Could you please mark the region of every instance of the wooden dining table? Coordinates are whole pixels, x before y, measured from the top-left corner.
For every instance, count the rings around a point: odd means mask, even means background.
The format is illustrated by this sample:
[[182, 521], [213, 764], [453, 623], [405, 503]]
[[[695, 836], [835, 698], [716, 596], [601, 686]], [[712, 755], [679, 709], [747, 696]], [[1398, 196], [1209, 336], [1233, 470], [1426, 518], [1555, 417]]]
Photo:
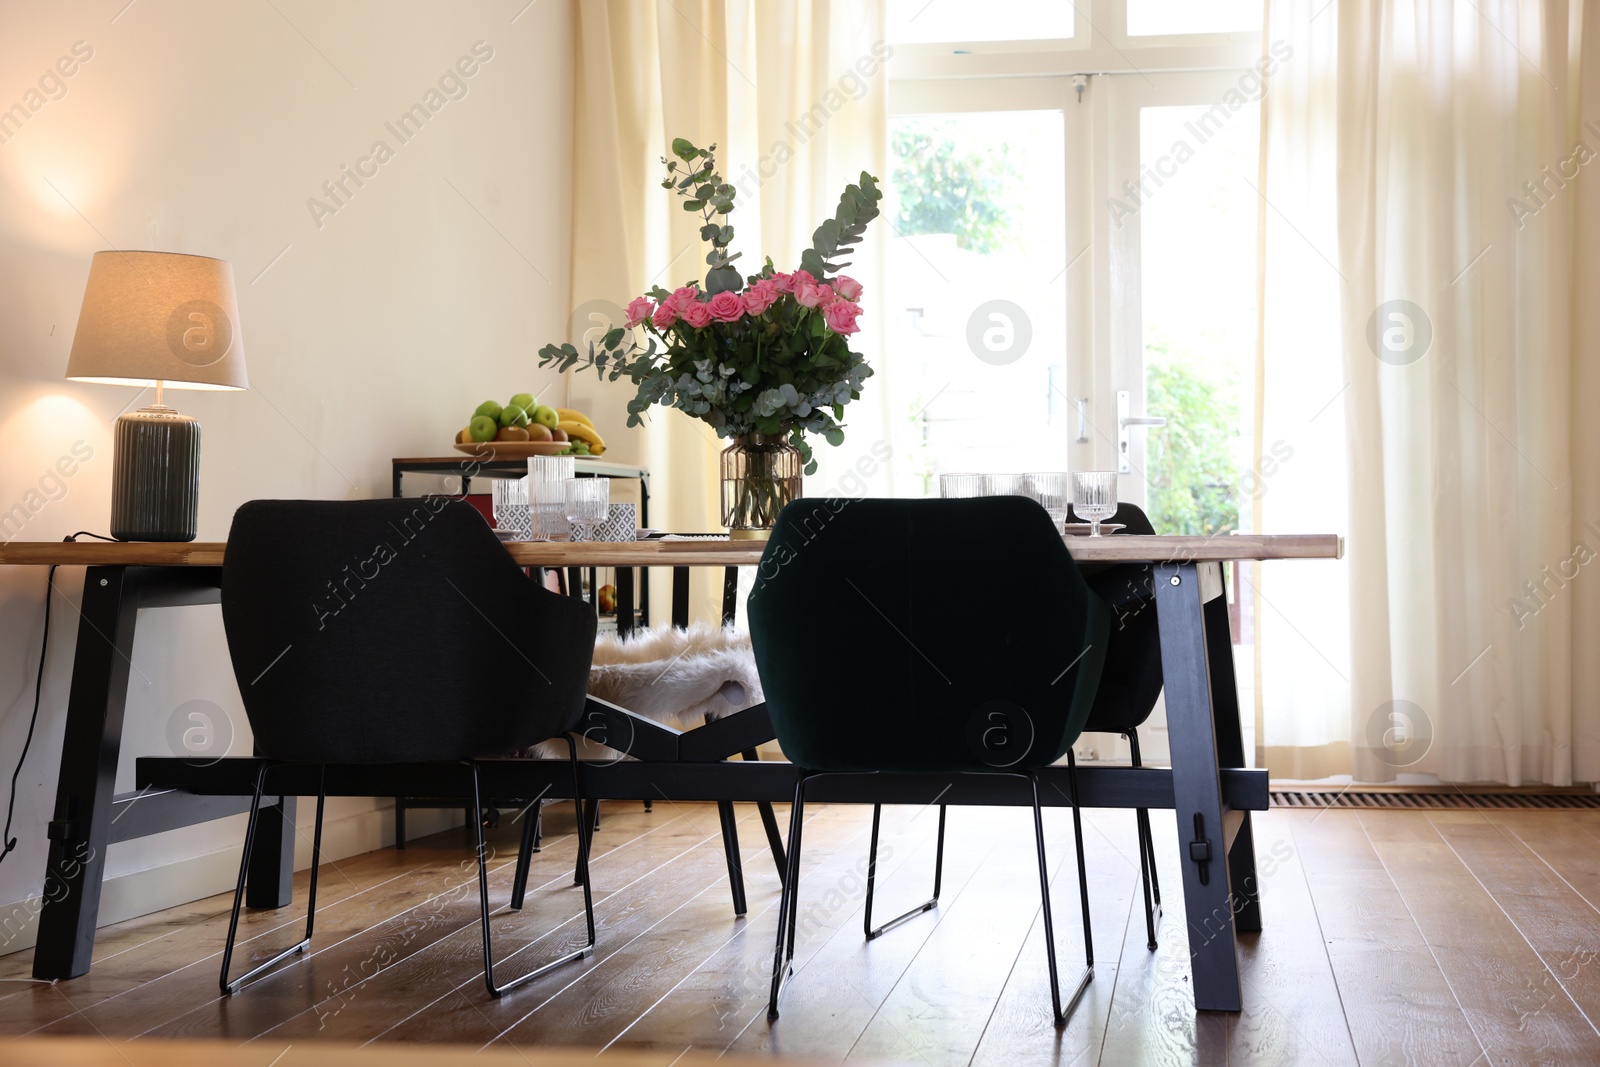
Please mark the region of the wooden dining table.
[[[1116, 536], [1067, 538], [1069, 551], [1077, 563], [1145, 563], [1151, 566], [1163, 666], [1171, 768], [1080, 766], [1077, 798], [1086, 807], [1171, 809], [1174, 813], [1197, 1010], [1238, 1011], [1242, 1007], [1236, 934], [1262, 930], [1250, 813], [1268, 807], [1268, 771], [1246, 766], [1221, 564], [1249, 560], [1333, 560], [1343, 556], [1342, 537], [1323, 535]], [[0, 545], [0, 565], [86, 567], [46, 870], [33, 973], [41, 979], [74, 978], [90, 968], [108, 845], [235, 814], [249, 807], [256, 761], [245, 757], [205, 762], [145, 755], [136, 760], [136, 793], [114, 793], [138, 609], [217, 603], [226, 543], [13, 542]], [[591, 697], [584, 732], [635, 757], [588, 776], [602, 798], [689, 801], [787, 801], [793, 794], [795, 769], [781, 762], [741, 762], [730, 759], [772, 736], [763, 705], [692, 730], [678, 732]], [[655, 540], [626, 543], [507, 543], [512, 560], [531, 568], [759, 566], [764, 546], [759, 541]], [[260, 819], [247, 899], [252, 908], [287, 905], [293, 874], [294, 796], [316, 793], [310, 768], [303, 782], [285, 772], [284, 795], [263, 799], [284, 817]], [[353, 766], [327, 769], [328, 795], [393, 796], [398, 788], [447, 797], [460, 788], [423, 764], [391, 769]], [[557, 761], [502, 760], [485, 764], [485, 793], [501, 797], [565, 796]], [[1025, 789], [1002, 775], [962, 775], [937, 799], [944, 804], [1029, 804]], [[902, 803], [929, 803], [925, 780], [881, 778]], [[883, 795], [857, 795], [849, 781], [815, 788], [818, 802], [870, 802]], [[1046, 771], [1052, 789], [1049, 804], [1067, 805], [1071, 787], [1064, 767]]]

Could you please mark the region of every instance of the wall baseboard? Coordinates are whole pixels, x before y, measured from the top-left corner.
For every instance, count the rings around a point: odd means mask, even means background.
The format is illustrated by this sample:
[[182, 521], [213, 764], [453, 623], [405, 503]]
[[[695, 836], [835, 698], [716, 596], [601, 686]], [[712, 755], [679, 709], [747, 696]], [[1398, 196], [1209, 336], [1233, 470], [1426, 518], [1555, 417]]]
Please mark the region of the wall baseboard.
[[[103, 927], [215, 895], [233, 892], [238, 874], [242, 837], [240, 845], [104, 880], [97, 925]], [[393, 846], [392, 806], [386, 806], [325, 822], [323, 833], [323, 864]], [[36, 944], [38, 916], [43, 904], [42, 896], [0, 906], [0, 957], [31, 948]], [[412, 840], [463, 824], [461, 810], [456, 808], [424, 809], [407, 809], [408, 839]], [[297, 837], [295, 867], [298, 872], [310, 866], [312, 828], [308, 820]], [[302, 804], [299, 809], [306, 820], [314, 813], [314, 805]]]

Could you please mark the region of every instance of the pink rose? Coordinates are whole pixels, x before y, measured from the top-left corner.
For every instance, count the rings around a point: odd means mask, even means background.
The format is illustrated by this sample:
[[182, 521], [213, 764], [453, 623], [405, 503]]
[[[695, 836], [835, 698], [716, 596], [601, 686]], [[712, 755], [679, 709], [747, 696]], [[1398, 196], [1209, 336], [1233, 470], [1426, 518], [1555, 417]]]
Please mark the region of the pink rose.
[[683, 313], [682, 317], [684, 322], [695, 329], [704, 328], [712, 322], [712, 313], [707, 303], [699, 301], [693, 301]]
[[845, 335], [859, 332], [856, 320], [862, 310], [859, 304], [845, 300], [836, 300], [823, 309], [824, 320], [828, 328], [835, 333]]
[[832, 295], [831, 289], [824, 285], [818, 285], [807, 276], [805, 280], [800, 280], [799, 276], [805, 272], [797, 272], [794, 293], [795, 299], [800, 305], [810, 308], [816, 308], [824, 306]]
[[803, 283], [810, 284], [815, 284], [816, 280], [808, 271], [801, 269], [793, 273], [794, 284], [797, 286]]
[[652, 323], [657, 330], [663, 332], [672, 326], [678, 319], [678, 314], [670, 299], [663, 302], [655, 311], [651, 319]]
[[711, 318], [720, 322], [734, 322], [743, 316], [745, 311], [744, 302], [739, 293], [724, 291], [713, 295], [707, 305]]
[[641, 296], [632, 300], [627, 307], [626, 312], [627, 317], [626, 322], [627, 328], [632, 329], [651, 316], [656, 307], [648, 297]]
[[861, 283], [847, 276], [840, 275], [834, 280], [833, 287], [838, 296], [850, 301], [859, 301], [863, 291], [863, 287]]
[[769, 279], [780, 293], [789, 293], [793, 291], [794, 285], [794, 277], [791, 273], [775, 272], [773, 276]]
[[690, 306], [696, 301], [699, 294], [695, 287], [679, 287], [664, 303], [672, 306], [679, 316], [683, 316]]
[[779, 299], [781, 292], [774, 281], [767, 279], [755, 283], [744, 293], [743, 302], [747, 313], [753, 316], [760, 316]]

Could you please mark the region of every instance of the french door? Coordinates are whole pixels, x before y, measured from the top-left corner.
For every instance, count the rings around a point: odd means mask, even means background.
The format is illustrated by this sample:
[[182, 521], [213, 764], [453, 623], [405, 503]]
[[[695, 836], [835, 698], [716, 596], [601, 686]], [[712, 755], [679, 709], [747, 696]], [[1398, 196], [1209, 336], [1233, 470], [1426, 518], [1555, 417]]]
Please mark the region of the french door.
[[[937, 495], [940, 473], [1108, 469], [1119, 471], [1119, 497], [1145, 508], [1161, 532], [1217, 533], [1249, 526], [1255, 354], [1258, 105], [1235, 69], [1222, 70], [911, 80], [893, 83], [891, 97], [894, 233], [889, 261], [893, 406], [911, 422], [897, 476], [900, 495]], [[1162, 762], [1167, 754], [1164, 709], [1159, 706], [1140, 736], [1146, 758]], [[1253, 679], [1246, 598], [1236, 598], [1241, 682]], [[1102, 759], [1127, 757], [1125, 740], [1087, 734], [1079, 748]]]

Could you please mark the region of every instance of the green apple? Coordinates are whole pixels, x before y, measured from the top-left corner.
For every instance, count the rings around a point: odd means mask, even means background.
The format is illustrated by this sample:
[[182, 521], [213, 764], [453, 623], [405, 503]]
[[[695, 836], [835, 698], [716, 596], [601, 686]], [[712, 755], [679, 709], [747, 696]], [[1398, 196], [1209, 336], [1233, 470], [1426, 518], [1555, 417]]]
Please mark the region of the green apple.
[[510, 398], [509, 406], [515, 406], [527, 410], [532, 410], [535, 406], [535, 399], [533, 395], [529, 393], [519, 393]]
[[513, 405], [509, 405], [503, 408], [499, 416], [499, 424], [504, 427], [515, 426], [526, 427], [529, 423], [528, 414], [524, 408]]
[[560, 420], [559, 416], [555, 409], [548, 406], [540, 405], [533, 408], [531, 416], [532, 420], [553, 430], [558, 427]]
[[502, 406], [498, 403], [492, 400], [487, 400], [480, 404], [474, 413], [475, 416], [484, 416], [498, 420], [502, 410]]
[[471, 421], [469, 428], [469, 434], [474, 442], [486, 442], [494, 440], [499, 428], [495, 419], [485, 415], [477, 415]]

